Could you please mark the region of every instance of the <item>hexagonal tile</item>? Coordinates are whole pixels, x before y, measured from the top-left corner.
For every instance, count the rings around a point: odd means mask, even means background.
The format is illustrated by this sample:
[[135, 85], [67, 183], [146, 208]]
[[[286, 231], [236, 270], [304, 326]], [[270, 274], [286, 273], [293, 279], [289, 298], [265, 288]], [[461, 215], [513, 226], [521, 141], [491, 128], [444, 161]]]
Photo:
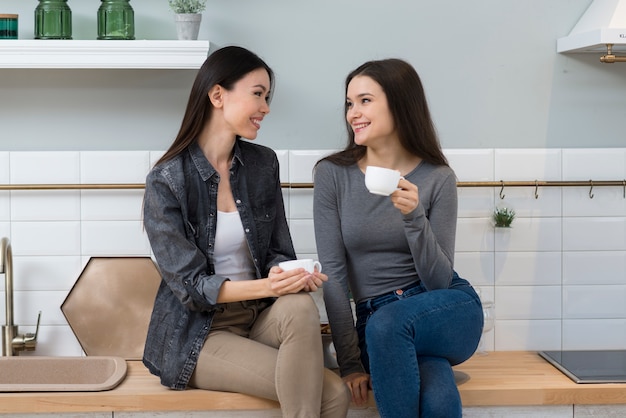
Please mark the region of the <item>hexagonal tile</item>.
[[85, 353], [94, 356], [119, 356], [131, 361], [142, 358], [150, 318], [157, 290], [161, 281], [161, 277], [152, 259], [148, 257], [93, 257], [89, 261], [61, 306], [62, 311]]

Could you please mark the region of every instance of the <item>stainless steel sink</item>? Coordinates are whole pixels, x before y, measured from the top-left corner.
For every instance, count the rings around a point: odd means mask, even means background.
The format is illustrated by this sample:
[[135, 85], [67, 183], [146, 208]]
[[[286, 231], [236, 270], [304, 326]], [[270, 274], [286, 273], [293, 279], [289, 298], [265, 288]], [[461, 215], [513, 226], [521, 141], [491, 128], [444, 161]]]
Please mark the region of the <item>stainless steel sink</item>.
[[0, 392], [30, 392], [81, 391], [103, 391], [112, 389], [121, 383], [127, 372], [127, 364], [123, 358], [98, 356], [89, 357], [58, 357], [27, 356], [23, 357], [0, 357]]

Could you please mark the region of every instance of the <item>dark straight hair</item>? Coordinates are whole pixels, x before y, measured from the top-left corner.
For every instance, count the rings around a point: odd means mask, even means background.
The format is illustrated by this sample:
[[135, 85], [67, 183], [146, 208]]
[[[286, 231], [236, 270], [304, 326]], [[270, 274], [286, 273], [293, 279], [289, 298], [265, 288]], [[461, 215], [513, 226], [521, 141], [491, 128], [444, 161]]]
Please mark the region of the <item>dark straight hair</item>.
[[159, 160], [157, 164], [170, 160], [181, 153], [197, 139], [205, 124], [212, 116], [213, 106], [208, 97], [209, 91], [217, 84], [228, 90], [232, 90], [237, 82], [251, 72], [261, 68], [266, 70], [270, 79], [270, 99], [273, 91], [274, 81], [274, 74], [270, 67], [258, 56], [245, 48], [236, 46], [228, 46], [217, 50], [209, 55], [199, 70], [192, 87], [180, 129], [174, 141], [166, 152]]
[[[386, 96], [389, 108], [402, 146], [410, 153], [430, 163], [437, 165], [448, 165], [448, 161], [442, 151], [435, 127], [431, 117], [422, 83], [415, 69], [408, 63], [400, 59], [392, 58], [382, 60], [368, 61], [351, 72], [347, 77], [345, 83], [346, 94], [350, 82], [357, 76], [367, 76], [380, 85]], [[354, 138], [354, 133], [347, 119], [346, 124], [348, 136], [348, 141], [344, 150], [323, 158], [339, 165], [353, 165], [366, 155], [366, 147], [355, 143]], [[344, 109], [344, 120], [348, 110], [347, 102]]]

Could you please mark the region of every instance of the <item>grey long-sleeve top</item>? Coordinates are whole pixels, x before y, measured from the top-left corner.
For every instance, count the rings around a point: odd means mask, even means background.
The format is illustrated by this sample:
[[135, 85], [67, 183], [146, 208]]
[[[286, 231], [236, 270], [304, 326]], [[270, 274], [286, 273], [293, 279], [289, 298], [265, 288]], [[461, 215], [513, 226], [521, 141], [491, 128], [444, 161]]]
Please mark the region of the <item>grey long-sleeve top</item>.
[[457, 216], [457, 199], [456, 178], [452, 168], [422, 162], [404, 178], [418, 186], [419, 206], [406, 216], [393, 206], [389, 197], [371, 194], [365, 187], [364, 174], [357, 165], [339, 166], [323, 160], [316, 168], [314, 183], [314, 222], [318, 256], [329, 279], [324, 285], [324, 299], [342, 376], [363, 371], [349, 298], [350, 290], [356, 303], [406, 286], [420, 280], [428, 290], [447, 288], [452, 279]]

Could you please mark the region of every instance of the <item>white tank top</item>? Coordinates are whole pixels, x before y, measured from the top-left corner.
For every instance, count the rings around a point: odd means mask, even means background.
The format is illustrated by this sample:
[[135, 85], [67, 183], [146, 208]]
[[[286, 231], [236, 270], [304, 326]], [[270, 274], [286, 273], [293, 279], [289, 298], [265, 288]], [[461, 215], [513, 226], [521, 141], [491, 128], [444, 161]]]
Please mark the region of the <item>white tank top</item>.
[[218, 211], [216, 233], [214, 256], [216, 274], [227, 277], [231, 280], [250, 280], [255, 278], [255, 268], [249, 251], [240, 217], [238, 211], [230, 212], [226, 212]]

